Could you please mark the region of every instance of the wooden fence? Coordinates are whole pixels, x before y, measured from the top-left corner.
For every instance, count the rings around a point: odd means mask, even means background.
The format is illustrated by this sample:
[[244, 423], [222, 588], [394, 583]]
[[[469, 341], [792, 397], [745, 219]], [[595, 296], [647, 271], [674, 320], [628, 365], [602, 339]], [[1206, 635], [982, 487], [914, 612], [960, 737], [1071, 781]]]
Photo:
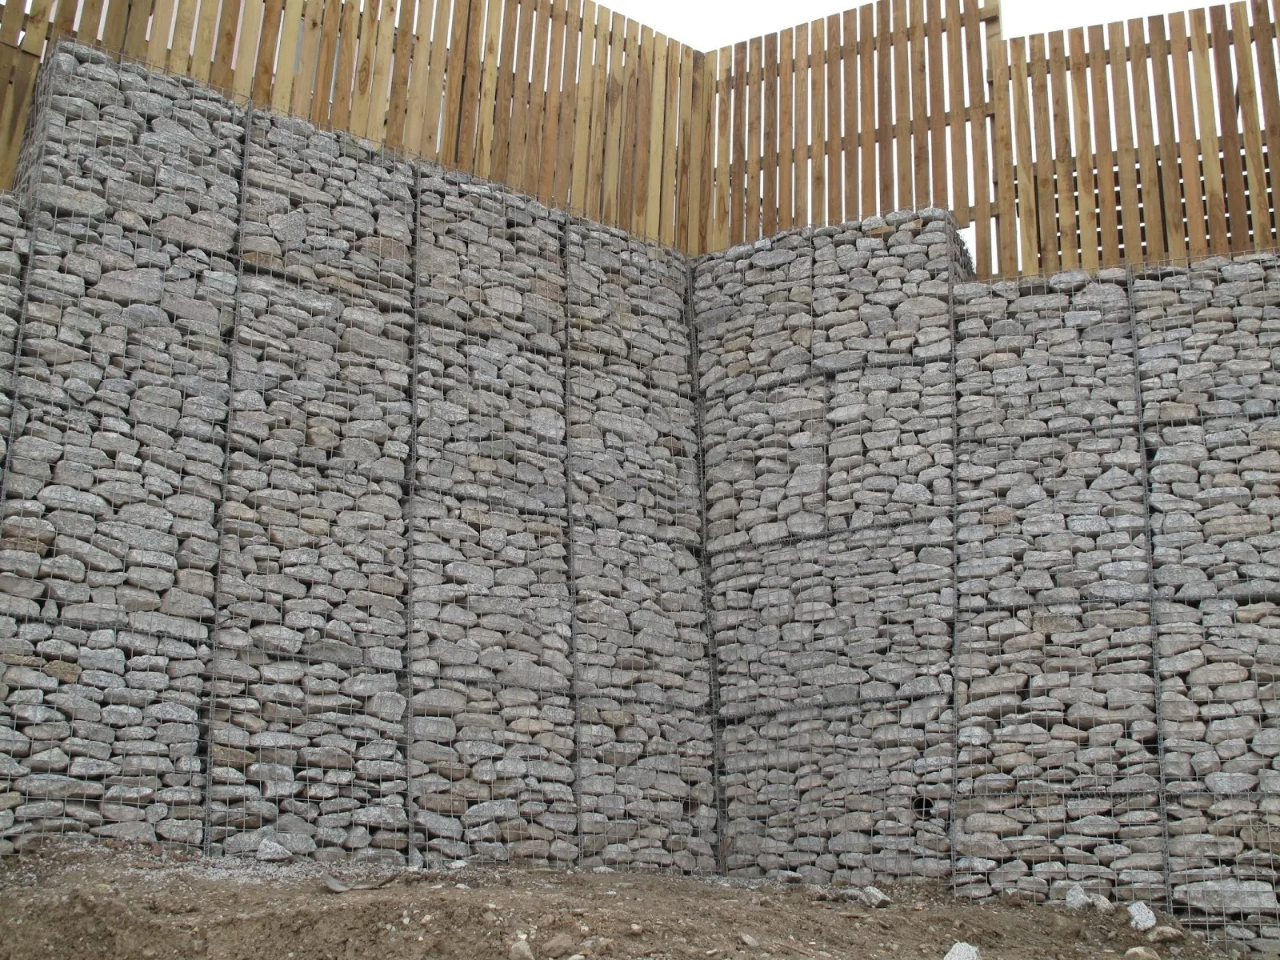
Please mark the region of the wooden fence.
[[998, 0], [882, 0], [704, 55], [588, 0], [6, 0], [0, 17], [0, 184], [10, 180], [38, 63], [57, 36], [70, 36], [211, 84], [246, 99], [495, 180], [610, 224], [697, 254], [805, 224], [822, 225], [910, 207], [945, 206], [971, 228], [979, 274], [1008, 275], [1192, 257], [1276, 245], [1280, 103], [1275, 25], [1280, 0], [1240, 0], [1229, 5], [1011, 40], [1002, 38]]

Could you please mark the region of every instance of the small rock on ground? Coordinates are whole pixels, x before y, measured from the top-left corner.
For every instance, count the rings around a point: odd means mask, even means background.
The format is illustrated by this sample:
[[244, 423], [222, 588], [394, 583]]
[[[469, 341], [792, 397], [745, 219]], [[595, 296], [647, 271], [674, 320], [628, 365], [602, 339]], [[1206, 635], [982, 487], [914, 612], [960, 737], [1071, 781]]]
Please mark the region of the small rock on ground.
[[1147, 905], [1139, 900], [1128, 905], [1128, 911], [1130, 918], [1130, 924], [1133, 929], [1140, 931], [1145, 931], [1154, 927], [1157, 922], [1155, 915]]
[[965, 942], [956, 942], [946, 954], [943, 960], [980, 960], [980, 954], [978, 948]]

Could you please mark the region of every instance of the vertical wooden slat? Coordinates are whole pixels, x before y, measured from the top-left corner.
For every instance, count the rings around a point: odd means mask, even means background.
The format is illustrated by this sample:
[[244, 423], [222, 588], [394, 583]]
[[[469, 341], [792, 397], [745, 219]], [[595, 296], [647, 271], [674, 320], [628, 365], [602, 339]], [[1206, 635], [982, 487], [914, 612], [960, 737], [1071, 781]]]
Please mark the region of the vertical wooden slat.
[[1109, 40], [1109, 56], [1111, 67], [1111, 94], [1113, 98], [1116, 136], [1116, 154], [1121, 203], [1122, 240], [1124, 245], [1124, 260], [1131, 262], [1141, 258], [1143, 247], [1133, 122], [1129, 90], [1124, 23], [1108, 24]]
[[842, 221], [843, 191], [842, 176], [843, 166], [841, 158], [842, 146], [841, 118], [842, 102], [840, 91], [842, 83], [842, 51], [843, 43], [840, 33], [841, 19], [840, 15], [831, 15], [826, 20], [826, 89], [825, 93], [826, 115], [824, 142], [824, 152], [826, 161], [827, 211], [825, 222], [834, 224]]
[[748, 42], [749, 58], [748, 87], [746, 99], [747, 121], [747, 144], [746, 148], [747, 176], [745, 191], [746, 210], [745, 217], [746, 238], [754, 240], [760, 236], [761, 222], [762, 168], [761, 154], [762, 122], [763, 118], [762, 99], [763, 72], [762, 68], [763, 50], [762, 38], [757, 37]]
[[778, 229], [784, 231], [792, 229], [795, 223], [794, 211], [795, 199], [795, 145], [798, 132], [795, 122], [795, 30], [787, 29], [779, 33], [778, 98], [779, 124], [778, 175]]
[[1095, 150], [1099, 199], [1099, 212], [1102, 266], [1111, 266], [1120, 263], [1119, 226], [1114, 152], [1112, 144], [1110, 98], [1106, 69], [1106, 50], [1103, 26], [1090, 26], [1088, 30], [1089, 62], [1092, 93]]
[[[730, 245], [729, 207], [730, 189], [729, 169], [732, 116], [731, 92], [729, 87], [732, 58], [732, 48], [726, 47], [717, 52], [717, 110], [715, 198], [716, 221], [713, 236], [714, 249], [722, 249]], [[779, 159], [780, 184], [788, 182], [789, 172]], [[785, 132], [787, 115], [783, 113], [783, 123]], [[655, 90], [655, 104], [660, 102]]]
[[713, 150], [715, 131], [714, 106], [714, 92], [717, 79], [717, 58], [713, 52], [704, 56], [701, 73], [703, 89], [702, 102], [696, 118], [701, 125], [701, 148], [699, 165], [697, 170], [700, 180], [699, 194], [700, 202], [694, 213], [698, 220], [699, 227], [693, 252], [699, 255], [712, 251], [714, 241], [714, 225], [711, 217], [714, 199], [714, 157]]
[[911, 73], [911, 128], [914, 181], [913, 187], [914, 197], [913, 206], [924, 206], [930, 199], [930, 146], [928, 135], [927, 75], [926, 70], [923, 0], [910, 0], [908, 27], [910, 43]]
[[[294, 81], [289, 109], [292, 114], [303, 117], [310, 115], [320, 53], [321, 33], [324, 13], [323, 0], [307, 0], [302, 31], [298, 74]], [[220, 50], [227, 49], [223, 44], [225, 39], [219, 38]], [[405, 30], [406, 36], [412, 37], [411, 31]], [[396, 145], [402, 145], [402, 140], [398, 140]], [[223, 62], [220, 55], [218, 63]], [[407, 89], [407, 78], [404, 84]]]
[[746, 181], [747, 117], [746, 102], [748, 51], [746, 41], [734, 45], [733, 62], [733, 143], [731, 169], [731, 244], [740, 242], [746, 237], [746, 201], [745, 197]]
[[549, 55], [545, 104], [545, 123], [542, 135], [541, 156], [539, 160], [539, 180], [534, 194], [550, 202], [555, 202], [555, 159], [561, 130], [560, 118], [565, 77], [564, 71], [565, 61], [567, 6], [565, 0], [554, 0], [551, 13], [551, 45]]
[[[669, 121], [666, 109], [668, 39], [662, 34], [656, 34], [653, 40], [653, 86], [648, 148], [648, 167], [651, 184], [648, 194], [645, 215], [645, 236], [659, 238], [663, 197], [667, 190], [662, 164], [665, 123]], [[726, 199], [717, 203], [717, 214], [722, 221], [727, 212], [728, 173], [717, 179], [718, 192], [726, 194]], [[719, 152], [721, 161], [725, 162], [728, 155], [726, 126], [722, 119]], [[722, 82], [720, 109], [723, 119], [727, 112], [728, 101], [724, 94]], [[728, 63], [727, 58], [721, 55], [722, 68]], [[728, 244], [727, 227], [722, 242]]]
[[[254, 67], [254, 77], [252, 96], [255, 102], [266, 105], [270, 102], [271, 88], [274, 77], [274, 65], [280, 33], [284, 0], [266, 0], [258, 49], [257, 61]], [[348, 125], [344, 121], [343, 128]]]
[[688, 239], [685, 251], [698, 256], [705, 251], [707, 234], [706, 199], [709, 195], [709, 168], [706, 162], [706, 154], [708, 143], [707, 131], [709, 118], [709, 66], [706, 55], [695, 51], [693, 55], [693, 104], [691, 137], [689, 198], [687, 203], [682, 204], [685, 218], [689, 221]]
[[[458, 150], [455, 162], [461, 169], [474, 170], [479, 115], [480, 89], [483, 78], [481, 69], [487, 0], [468, 0], [468, 23], [464, 41], [465, 45], [462, 73], [462, 87], [459, 117]], [[516, 185], [521, 189], [525, 189], [527, 181]]]
[[1099, 264], [1098, 205], [1096, 194], [1095, 162], [1092, 145], [1091, 114], [1087, 69], [1088, 65], [1084, 29], [1075, 27], [1069, 33], [1069, 51], [1075, 125], [1075, 153], [1072, 165], [1078, 178], [1078, 218], [1080, 234], [1080, 264], [1086, 271], [1097, 271]]
[[[154, 11], [154, 19], [146, 56], [148, 65], [157, 69], [164, 69], [168, 61], [169, 37], [176, 12], [176, 0], [157, 0]], [[221, 62], [216, 67], [223, 68], [223, 74], [215, 74], [213, 81], [215, 85], [224, 90], [230, 89], [233, 80], [231, 56], [227, 56], [225, 63]], [[61, 6], [65, 8], [74, 8], [75, 4], [71, 0], [67, 0]]]
[[[123, 51], [126, 58], [137, 61], [145, 59], [147, 52], [147, 30], [152, 11], [152, 0], [135, 0], [130, 6]], [[33, 27], [38, 27], [42, 37], [49, 10], [50, 0], [34, 0], [28, 19], [27, 31], [24, 37], [23, 48], [32, 52], [39, 53], [38, 49], [32, 50], [33, 36]], [[9, 0], [11, 4], [17, 0]]]
[[[179, 0], [172, 42], [169, 49], [167, 68], [170, 72], [186, 75], [190, 69], [190, 56], [197, 5], [191, 0]], [[250, 0], [251, 5], [256, 8], [253, 12], [254, 18], [246, 24], [246, 42], [251, 43], [256, 52], [264, 0]], [[246, 66], [247, 82], [251, 84], [257, 61], [252, 59]], [[85, 21], [81, 22], [81, 39], [85, 39]], [[90, 6], [85, 3], [85, 15], [89, 14]], [[245, 96], [251, 91], [250, 87], [244, 90]], [[237, 74], [237, 89], [239, 86], [239, 74]]]
[[826, 41], [825, 22], [819, 18], [810, 24], [811, 45], [809, 78], [810, 102], [810, 154], [811, 187], [810, 200], [810, 223], [820, 225], [827, 223], [826, 162], [826, 122], [825, 93]]
[[608, 98], [612, 83], [609, 70], [612, 51], [610, 40], [612, 23], [616, 16], [610, 11], [600, 6], [598, 13], [595, 36], [596, 58], [595, 70], [597, 75], [594, 86], [591, 107], [591, 137], [585, 211], [588, 216], [595, 219], [601, 218], [605, 171], [604, 164], [610, 133], [606, 126], [608, 109]]
[[1165, 228], [1165, 249], [1170, 257], [1180, 259], [1185, 257], [1187, 251], [1183, 204], [1184, 192], [1181, 181], [1178, 156], [1178, 139], [1175, 127], [1175, 98], [1170, 82], [1170, 67], [1172, 56], [1167, 37], [1164, 16], [1158, 15], [1149, 18], [1150, 46], [1154, 102], [1158, 131], [1160, 178], [1163, 220]]
[[[240, 26], [242, 0], [223, 0], [219, 20], [216, 58], [210, 76], [210, 82], [216, 87], [224, 91], [232, 89], [234, 82], [233, 55]], [[156, 42], [158, 37], [160, 45], [167, 45], [168, 37], [167, 28], [172, 22], [173, 0], [156, 0], [157, 21], [153, 23], [149, 60], [155, 63]], [[162, 25], [160, 31], [156, 30], [157, 23]]]
[[[76, 31], [76, 36], [80, 41], [93, 44], [98, 41], [102, 24], [102, 17], [105, 10], [105, 0], [83, 0], [81, 7], [79, 25]], [[23, 11], [22, 5], [14, 4], [15, 15], [20, 15]], [[194, 9], [188, 11], [188, 20], [194, 19]]]
[[[275, 81], [272, 90], [271, 105], [272, 109], [281, 112], [286, 112], [290, 109], [294, 84], [298, 76], [298, 50], [299, 36], [302, 30], [303, 0], [287, 0], [284, 12]], [[368, 136], [367, 132], [360, 135]]]
[[1026, 43], [1023, 37], [1012, 39], [1009, 44], [1014, 136], [1016, 148], [1016, 163], [1017, 209], [1021, 247], [1020, 271], [1028, 275], [1037, 274], [1041, 271], [1039, 210], [1037, 204], [1033, 154], [1030, 107], [1027, 90], [1028, 85]]
[[875, 133], [879, 151], [879, 212], [888, 212], [896, 209], [897, 192], [894, 186], [894, 150], [892, 116], [893, 69], [892, 60], [892, 39], [889, 0], [876, 0], [877, 23], [876, 28], [877, 50], [877, 124]]
[[[309, 116], [312, 122], [322, 124], [328, 121], [331, 111], [333, 79], [335, 74], [344, 4], [339, 0], [324, 0], [316, 75]], [[416, 148], [418, 144], [417, 140], [409, 140], [411, 147]], [[430, 0], [423, 0], [429, 4]]]
[[0, 82], [8, 81], [7, 96], [0, 108], [0, 184], [12, 184], [15, 175], [22, 142], [22, 133], [25, 127], [36, 78], [39, 61], [35, 55], [18, 47], [4, 46], [0, 51]]
[[676, 244], [680, 249], [689, 249], [689, 208], [692, 200], [692, 177], [693, 145], [692, 141], [693, 121], [692, 112], [695, 65], [694, 60], [695, 52], [691, 47], [681, 46], [678, 166], [678, 176], [676, 182], [676, 192], [678, 216]]
[[406, 6], [407, 0], [385, 0], [378, 25], [369, 114], [364, 127], [366, 137], [374, 141], [385, 142], [388, 136], [387, 128], [391, 97], [391, 72], [395, 59], [394, 55], [397, 32], [397, 17], [402, 12], [396, 8]]
[[190, 76], [201, 84], [209, 84], [214, 58], [214, 49], [218, 33], [217, 0], [203, 0], [196, 24]]
[[579, 59], [579, 76], [575, 117], [575, 140], [571, 194], [571, 204], [574, 209], [585, 213], [589, 179], [588, 168], [591, 131], [591, 113], [596, 79], [595, 60], [595, 38], [597, 17], [602, 16], [593, 0], [584, 0]]
[[329, 113], [329, 124], [340, 129], [347, 129], [350, 120], [354, 78], [360, 33], [359, 4], [343, 0], [338, 49], [333, 84], [332, 100]]
[[495, 102], [492, 141], [490, 148], [490, 158], [485, 162], [490, 176], [500, 182], [507, 182], [511, 131], [514, 120], [512, 112], [519, 108], [513, 106], [517, 80], [515, 63], [516, 59], [517, 27], [520, 10], [520, 0], [503, 0], [500, 43], [495, 65], [496, 75]]
[[525, 141], [530, 128], [531, 64], [533, 49], [533, 33], [536, 16], [537, 0], [518, 0], [518, 31], [515, 49], [511, 119], [507, 132], [506, 147], [506, 159], [503, 165], [503, 182], [519, 185], [523, 184], [526, 164]]
[[1258, 108], [1253, 56], [1253, 46], [1246, 4], [1242, 1], [1231, 4], [1231, 19], [1236, 61], [1237, 95], [1240, 112], [1240, 130], [1242, 134], [1250, 204], [1250, 224], [1253, 247], [1260, 249], [1271, 241], [1272, 231], [1267, 182], [1264, 163], [1261, 123]]
[[1132, 76], [1132, 100], [1134, 111], [1135, 133], [1138, 146], [1139, 181], [1145, 244], [1144, 258], [1152, 260], [1165, 260], [1168, 255], [1165, 239], [1164, 217], [1161, 200], [1161, 184], [1155, 144], [1157, 136], [1155, 112], [1152, 108], [1150, 91], [1149, 50], [1146, 41], [1144, 23], [1140, 18], [1129, 21], [1129, 60]]
[[771, 236], [778, 231], [778, 123], [777, 118], [779, 86], [778, 72], [779, 64], [779, 38], [777, 34], [769, 34], [764, 39], [762, 79], [763, 83], [763, 138], [762, 231], [765, 236]]
[[1035, 33], [1030, 39], [1031, 114], [1034, 149], [1034, 190], [1037, 222], [1039, 231], [1037, 243], [1041, 259], [1041, 270], [1046, 273], [1055, 273], [1059, 265], [1059, 227], [1057, 221], [1053, 179], [1054, 173], [1053, 152], [1050, 134], [1050, 101], [1047, 78], [1048, 68], [1044, 35]]
[[677, 196], [675, 188], [678, 175], [676, 144], [678, 125], [681, 63], [683, 46], [668, 37], [667, 60], [666, 96], [662, 172], [662, 205], [660, 220], [659, 240], [668, 246], [676, 244]]
[[[606, 103], [606, 117], [603, 128], [605, 141], [601, 216], [606, 224], [616, 225], [619, 200], [619, 173], [622, 145], [623, 90], [626, 32], [630, 21], [616, 12], [613, 16], [609, 44], [609, 67]], [[690, 79], [686, 64], [682, 61], [681, 152], [685, 153], [685, 118], [692, 106], [685, 103], [687, 88]], [[687, 175], [687, 159], [682, 167]]]
[[858, 50], [859, 63], [860, 111], [859, 123], [861, 162], [861, 193], [859, 205], [859, 219], [865, 219], [875, 212], [877, 200], [877, 163], [876, 94], [878, 89], [875, 70], [876, 36], [874, 16], [875, 8], [869, 3], [859, 9]]
[[893, 57], [894, 125], [892, 133], [897, 159], [895, 204], [888, 210], [913, 208], [915, 204], [915, 181], [911, 134], [911, 90], [914, 85], [909, 57], [907, 11], [906, 0], [892, 0], [893, 25], [892, 30]]
[[444, 108], [439, 149], [440, 157], [446, 165], [457, 166], [459, 162], [461, 121], [464, 107], [465, 73], [467, 53], [467, 41], [471, 16], [477, 0], [454, 0], [453, 16], [449, 31], [449, 50], [445, 78]]
[[[53, 21], [56, 15], [55, 9], [57, 0], [32, 0], [32, 5], [27, 17], [21, 47], [24, 53], [38, 58], [44, 56], [45, 42], [53, 26]], [[144, 0], [138, 9], [143, 13], [140, 18], [130, 17], [130, 46], [128, 56], [136, 60], [146, 59], [147, 53], [147, 18], [151, 5], [150, 0]], [[133, 36], [135, 18], [140, 25], [139, 35]], [[17, 6], [22, 6], [17, 0], [10, 0]], [[64, 0], [69, 4], [75, 0]]]
[[[264, 10], [264, 0], [244, 0], [242, 7], [243, 17], [239, 32], [233, 88], [236, 95], [243, 98], [249, 97], [252, 91], [253, 81]], [[184, 7], [188, 7], [185, 16], [185, 32], [188, 44], [190, 37], [190, 16], [188, 4], [179, 0], [169, 60], [169, 70], [177, 71], [174, 61], [179, 49], [184, 29]]]
[[925, 28], [926, 34], [926, 66], [928, 82], [928, 120], [931, 163], [929, 200], [931, 204], [938, 207], [955, 209], [958, 199], [948, 202], [948, 172], [946, 148], [946, 126], [947, 120], [944, 96], [945, 86], [943, 55], [942, 7], [941, 0], [928, 0]]
[[540, 166], [543, 142], [546, 128], [546, 96], [548, 61], [550, 54], [551, 32], [551, 0], [539, 0], [536, 15], [529, 116], [525, 152], [525, 175], [522, 182], [518, 184], [525, 192], [536, 195], [541, 173]]
[[1052, 86], [1052, 99], [1054, 134], [1053, 161], [1059, 215], [1060, 261], [1063, 269], [1078, 269], [1080, 264], [1076, 193], [1069, 109], [1070, 93], [1066, 78], [1067, 60], [1065, 36], [1060, 30], [1049, 35], [1049, 61]]
[[810, 40], [808, 23], [795, 26], [794, 78], [795, 96], [795, 143], [793, 153], [794, 182], [793, 195], [794, 223], [805, 226], [813, 222], [810, 218], [811, 146], [809, 110], [810, 98]]
[[[640, 25], [634, 21], [628, 21], [625, 48], [625, 62], [622, 77], [621, 102], [621, 146], [619, 155], [617, 225], [625, 227], [634, 203], [634, 172], [635, 168], [637, 95], [636, 83], [638, 75], [637, 67]], [[687, 217], [696, 215], [685, 206], [682, 213]], [[694, 111], [697, 112], [698, 106], [695, 99]], [[693, 170], [697, 169], [695, 160]]]
[[946, 15], [949, 28], [946, 33], [948, 64], [948, 104], [952, 185], [951, 190], [951, 207], [962, 224], [973, 217], [968, 180], [969, 160], [966, 125], [970, 112], [965, 108], [963, 56], [960, 0], [947, 0]]
[[1226, 251], [1228, 239], [1223, 171], [1219, 149], [1214, 106], [1215, 101], [1209, 53], [1209, 38], [1205, 10], [1192, 10], [1189, 15], [1189, 30], [1195, 81], [1194, 90], [1197, 107], [1205, 196], [1206, 215], [1209, 226], [1209, 248], [1214, 251]]
[[[1275, 41], [1277, 27], [1276, 16], [1280, 15], [1280, 9], [1269, 11], [1266, 0], [1252, 0], [1253, 18], [1253, 29], [1257, 50], [1259, 89], [1261, 94], [1265, 124], [1265, 138], [1272, 193], [1271, 200], [1274, 207], [1280, 200], [1277, 196], [1280, 192], [1280, 82], [1278, 76], [1277, 51]], [[1280, 210], [1276, 210], [1270, 241], [1274, 243], [1280, 238]]]
[[[988, 44], [991, 58], [993, 126], [990, 171], [994, 174], [997, 223], [997, 256], [995, 269], [1004, 275], [1017, 271], [1018, 248], [1014, 185], [1010, 173], [1014, 156], [1009, 98], [1010, 80], [1006, 43], [994, 42]], [[977, 180], [981, 171], [987, 170], [986, 122], [984, 114], [981, 122], [972, 124], [974, 150], [972, 166], [979, 189], [975, 201], [977, 268], [981, 275], [991, 274], [989, 180]], [[971, 103], [986, 104], [981, 71], [981, 53], [977, 50], [979, 29], [973, 0], [966, 0], [966, 25]], [[981, 174], [985, 178], [991, 174]]]
[[857, 9], [848, 9], [843, 14], [843, 39], [842, 50], [843, 72], [843, 152], [844, 156], [842, 221], [858, 220], [858, 200], [860, 165], [858, 134], [859, 73], [857, 61]]
[[1233, 252], [1249, 247], [1247, 213], [1240, 130], [1235, 80], [1233, 75], [1229, 28], [1226, 6], [1219, 5], [1210, 8], [1211, 40], [1215, 63], [1220, 122], [1220, 136], [1227, 201], [1227, 213], [1230, 248]]
[[[429, 79], [429, 62], [435, 50], [431, 40], [433, 22], [436, 11], [436, 2], [442, 3], [446, 0], [420, 0], [417, 29], [412, 49], [412, 60], [406, 102], [406, 113], [403, 140], [406, 150], [421, 154], [423, 150], [425, 119], [428, 111], [427, 90]], [[321, 42], [321, 69], [318, 74], [323, 71], [326, 26], [322, 27]]]
[[[399, 0], [400, 9], [393, 53], [394, 60], [386, 127], [386, 142], [397, 150], [406, 147], [405, 134], [406, 114], [408, 107], [409, 80], [415, 40], [415, 21], [420, 13], [425, 14], [425, 0]], [[308, 48], [314, 49], [314, 41], [309, 36], [312, 29], [309, 10], [318, 0], [308, 0], [308, 17], [305, 30], [302, 60], [304, 67], [307, 61]], [[293, 110], [298, 114], [304, 111]]]
[[[107, 50], [118, 51], [123, 45], [127, 23], [130, 0], [110, 0], [102, 33], [102, 44]], [[18, 8], [21, 13], [26, 6], [19, 0], [11, 0]], [[206, 4], [211, 0], [205, 0]]]
[[1169, 16], [1169, 44], [1173, 83], [1173, 93], [1177, 116], [1179, 160], [1180, 168], [1176, 173], [1182, 187], [1187, 228], [1187, 252], [1190, 258], [1201, 258], [1207, 255], [1208, 233], [1193, 88], [1189, 41], [1185, 15], [1180, 11]]
[[366, 127], [370, 120], [370, 110], [377, 51], [377, 36], [380, 23], [385, 15], [382, 9], [391, 0], [364, 0], [359, 30], [358, 51], [355, 62], [355, 71], [352, 81], [351, 119], [359, 136], [364, 136]]
[[560, 97], [560, 119], [559, 132], [555, 148], [552, 193], [557, 203], [563, 205], [568, 203], [572, 184], [572, 170], [577, 126], [578, 66], [581, 45], [586, 41], [581, 0], [567, 0], [565, 31], [566, 41], [563, 59], [563, 85]]

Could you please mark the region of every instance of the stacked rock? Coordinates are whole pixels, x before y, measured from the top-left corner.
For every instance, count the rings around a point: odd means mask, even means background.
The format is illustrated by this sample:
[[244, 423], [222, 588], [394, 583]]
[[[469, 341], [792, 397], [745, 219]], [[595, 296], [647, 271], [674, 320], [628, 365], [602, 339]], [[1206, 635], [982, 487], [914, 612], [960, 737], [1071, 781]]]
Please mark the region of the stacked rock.
[[715, 869], [716, 820], [709, 707], [710, 684], [702, 577], [697, 552], [701, 540], [697, 436], [688, 330], [684, 315], [686, 284], [684, 257], [631, 239], [621, 232], [574, 222], [568, 232], [570, 470], [575, 602], [574, 641], [579, 709], [582, 717], [579, 798], [582, 814], [584, 864], [635, 865], [706, 873]]
[[28, 250], [27, 234], [17, 199], [4, 195], [0, 200], [0, 463], [6, 454], [12, 422], [14, 386], [14, 356], [19, 328], [22, 321], [22, 282], [23, 266]]
[[424, 169], [419, 198], [416, 486], [414, 510], [411, 743], [410, 772], [417, 824], [430, 859], [464, 857], [566, 864], [578, 859], [571, 619], [566, 492], [564, 218], [531, 200], [512, 196], [484, 183]]
[[241, 273], [232, 355], [233, 402], [222, 523], [211, 740], [210, 841], [224, 853], [312, 854], [324, 859], [380, 857], [404, 862], [410, 845], [406, 808], [407, 770], [403, 747], [408, 702], [400, 683], [406, 627], [408, 533], [404, 515], [412, 410], [411, 397], [413, 169], [295, 121], [255, 113], [250, 126], [241, 243]]
[[1132, 329], [1126, 270], [1104, 270], [1094, 277], [1080, 271], [1063, 272], [1048, 278], [989, 283], [963, 282], [954, 285], [959, 438], [963, 442], [999, 438], [1016, 438], [1132, 425], [1137, 419]]
[[924, 363], [935, 360], [949, 360], [951, 352], [951, 319], [948, 308], [950, 287], [957, 267], [958, 237], [948, 212], [928, 207], [919, 211], [902, 211], [861, 221], [817, 230], [814, 237], [813, 296], [813, 369], [829, 374], [871, 366], [898, 366], [905, 362]]
[[724, 732], [726, 756], [723, 783], [729, 809], [724, 842], [726, 868], [732, 875], [798, 879], [818, 883], [861, 884], [874, 878], [937, 877], [946, 875], [951, 866], [947, 831], [952, 732], [948, 697], [935, 697], [904, 705], [867, 702], [843, 707], [791, 709], [730, 724]]
[[0, 853], [10, 853], [51, 834], [80, 834], [119, 840], [198, 846], [203, 836], [205, 783], [199, 722], [206, 693], [203, 655], [195, 642], [123, 629], [86, 629], [6, 618], [0, 621], [0, 650], [6, 665], [0, 681]]
[[813, 249], [807, 230], [755, 245], [738, 247], [702, 260], [696, 269], [693, 297], [701, 367], [699, 373], [704, 409], [705, 482], [708, 502], [708, 551], [712, 553], [825, 532], [823, 503], [825, 498], [826, 382], [811, 373]]

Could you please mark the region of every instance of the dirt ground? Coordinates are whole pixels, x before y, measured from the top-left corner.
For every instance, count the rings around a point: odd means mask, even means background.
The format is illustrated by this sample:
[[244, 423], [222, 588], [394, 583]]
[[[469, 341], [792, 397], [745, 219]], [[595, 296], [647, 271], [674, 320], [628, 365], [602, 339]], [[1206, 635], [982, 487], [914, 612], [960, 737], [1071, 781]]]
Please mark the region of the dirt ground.
[[[983, 960], [1085, 960], [1124, 955], [1129, 947], [1148, 944], [1146, 936], [1128, 928], [1125, 911], [1077, 913], [1008, 899], [979, 903], [955, 899], [943, 883], [885, 885], [893, 904], [877, 910], [841, 899], [835, 890], [615, 872], [560, 872], [470, 867], [449, 873], [336, 869], [329, 875], [349, 883], [387, 881], [385, 887], [330, 892], [324, 866], [310, 862], [279, 866], [232, 860], [195, 860], [156, 853], [61, 842], [32, 854], [0, 861], [0, 959], [207, 958], [214, 960], [542, 960], [552, 957], [694, 960], [839, 960], [874, 957], [941, 959], [957, 940], [979, 946]], [[1152, 946], [1160, 958], [1215, 958], [1229, 955], [1192, 936]]]

